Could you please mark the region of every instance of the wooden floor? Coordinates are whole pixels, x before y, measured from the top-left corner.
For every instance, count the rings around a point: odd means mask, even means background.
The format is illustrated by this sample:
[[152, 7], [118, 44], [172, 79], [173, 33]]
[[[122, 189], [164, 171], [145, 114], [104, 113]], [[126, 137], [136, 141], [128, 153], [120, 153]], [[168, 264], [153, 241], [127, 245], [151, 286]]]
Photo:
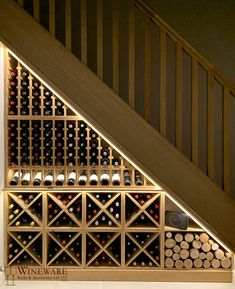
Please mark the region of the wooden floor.
[[[163, 289], [161, 288], [168, 289], [189, 289], [187, 288], [194, 289], [234, 289], [235, 287], [233, 284], [217, 283], [186, 283], [188, 282], [183, 283], [179, 282], [175, 283], [162, 282], [164, 283], [154, 282], [101, 282], [103, 281], [95, 282], [73, 282], [69, 281], [65, 282], [48, 282], [44, 281], [38, 282], [32, 282], [16, 281], [15, 284], [17, 289], [25, 289], [29, 288], [33, 286], [36, 289], [41, 289], [42, 286], [48, 289], [78, 289], [76, 288], [83, 289], [119, 289], [120, 287], [123, 289]], [[5, 285], [1, 287], [0, 283], [0, 289], [6, 289], [10, 287]]]

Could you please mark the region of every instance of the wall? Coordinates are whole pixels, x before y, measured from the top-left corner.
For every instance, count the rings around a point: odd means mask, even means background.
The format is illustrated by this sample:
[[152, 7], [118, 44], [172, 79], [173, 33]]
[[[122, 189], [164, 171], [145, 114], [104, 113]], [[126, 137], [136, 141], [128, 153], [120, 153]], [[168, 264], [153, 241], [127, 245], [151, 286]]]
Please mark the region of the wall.
[[235, 81], [235, 14], [235, 0], [163, 0], [145, 0], [148, 4], [152, 6], [160, 16], [192, 45], [213, 64], [217, 67], [234, 81]]

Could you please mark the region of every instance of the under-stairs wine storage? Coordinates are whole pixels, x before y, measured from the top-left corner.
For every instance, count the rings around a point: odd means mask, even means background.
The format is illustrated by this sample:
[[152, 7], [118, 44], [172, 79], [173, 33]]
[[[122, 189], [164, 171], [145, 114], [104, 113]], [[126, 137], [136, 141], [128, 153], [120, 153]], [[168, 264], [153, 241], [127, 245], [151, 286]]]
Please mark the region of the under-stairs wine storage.
[[[123, 156], [80, 116], [75, 114], [71, 109], [27, 68], [8, 51], [7, 58], [7, 72], [8, 86], [6, 90], [6, 127], [5, 134], [8, 151], [6, 159], [5, 200], [5, 216], [6, 222], [5, 243], [7, 249], [5, 253], [5, 265], [15, 271], [15, 278], [21, 279], [23, 275], [28, 276], [31, 272], [21, 268], [63, 268], [66, 276], [60, 276], [68, 280], [87, 279], [112, 280], [116, 279], [131, 280], [193, 280], [193, 276], [209, 281], [215, 274], [219, 280], [229, 278], [232, 266], [231, 254], [174, 203], [160, 186], [157, 187], [143, 174]], [[50, 279], [48, 271], [42, 271], [44, 279]], [[186, 270], [188, 275], [182, 275]]]

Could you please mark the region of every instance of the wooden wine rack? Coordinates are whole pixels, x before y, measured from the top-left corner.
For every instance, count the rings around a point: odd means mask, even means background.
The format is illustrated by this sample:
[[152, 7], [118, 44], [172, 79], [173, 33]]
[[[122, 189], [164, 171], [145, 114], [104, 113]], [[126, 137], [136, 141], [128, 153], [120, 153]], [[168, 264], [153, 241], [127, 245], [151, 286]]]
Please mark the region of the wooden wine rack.
[[[164, 191], [156, 187], [109, 144], [79, 116], [75, 115], [72, 111], [59, 97], [55, 95], [13, 56], [9, 53], [6, 58], [6, 75], [9, 79], [6, 89], [6, 125], [5, 138], [9, 153], [5, 163], [7, 173], [5, 181], [5, 218], [6, 222], [5, 241], [7, 249], [5, 253], [5, 266], [10, 268], [10, 273], [15, 272], [13, 277], [9, 275], [8, 278], [28, 279], [32, 271], [24, 271], [22, 267], [58, 270], [60, 279], [75, 280], [179, 280], [190, 281], [197, 280], [230, 281], [232, 264], [231, 255], [193, 221], [191, 220], [186, 231], [165, 226], [165, 212], [172, 209], [181, 212], [175, 204], [167, 199]], [[42, 180], [39, 186], [32, 185], [36, 172], [42, 172]], [[67, 185], [68, 177], [71, 172], [77, 172], [74, 186]], [[63, 171], [65, 180], [62, 186], [56, 186], [56, 178]], [[45, 279], [51, 279], [50, 271], [33, 271]], [[110, 177], [109, 183], [103, 186], [100, 177], [105, 171]], [[53, 181], [49, 187], [44, 184], [45, 175], [52, 173]], [[99, 179], [94, 187], [89, 180], [94, 170]], [[102, 164], [102, 149], [108, 150], [108, 163]], [[68, 160], [69, 142], [73, 143], [73, 160]], [[84, 172], [88, 181], [83, 185], [79, 185], [79, 176]], [[120, 181], [117, 185], [111, 181], [114, 173], [120, 174]], [[30, 173], [30, 181], [25, 185], [21, 184], [25, 173]], [[16, 171], [20, 175], [16, 185], [11, 185], [11, 181]], [[125, 171], [130, 172], [130, 184], [125, 183]], [[92, 153], [92, 142], [96, 142], [95, 163]], [[47, 139], [46, 124], [51, 123]], [[48, 164], [44, 154], [50, 151]], [[48, 94], [50, 99], [48, 109], [46, 102]], [[37, 109], [35, 110], [35, 98], [37, 94]], [[35, 122], [37, 129], [38, 137], [35, 137]], [[81, 154], [82, 145], [86, 155]], [[46, 147], [46, 138], [50, 146]]]

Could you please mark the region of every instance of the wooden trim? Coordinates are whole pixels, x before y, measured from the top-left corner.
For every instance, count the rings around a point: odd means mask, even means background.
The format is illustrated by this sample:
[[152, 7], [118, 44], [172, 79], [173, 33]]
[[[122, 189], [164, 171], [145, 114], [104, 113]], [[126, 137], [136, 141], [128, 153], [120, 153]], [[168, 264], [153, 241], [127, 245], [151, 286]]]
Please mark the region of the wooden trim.
[[211, 73], [208, 73], [208, 88], [207, 86], [208, 92], [208, 116], [207, 114], [208, 120], [208, 151], [208, 176], [212, 179], [214, 179], [215, 174], [214, 161], [214, 152], [215, 132], [215, 109], [214, 96], [213, 91], [214, 85], [213, 83], [214, 79]]
[[[4, 51], [2, 53], [4, 54], [3, 58], [4, 72], [4, 96], [8, 95], [8, 77], [7, 77], [9, 74], [9, 65], [7, 48], [2, 44], [0, 44], [0, 49], [4, 49]], [[8, 101], [9, 99], [5, 97], [4, 102], [4, 147], [5, 149], [9, 147], [8, 142], [8, 132], [6, 128], [7, 126], [8, 128], [8, 121], [7, 117], [8, 113]], [[6, 169], [8, 166], [9, 158], [8, 154], [5, 154], [4, 157], [4, 165]], [[8, 182], [9, 172], [5, 172], [4, 175], [4, 186], [7, 186]], [[1, 54], [0, 52], [0, 56], [1, 58]], [[1, 71], [3, 71], [2, 68]]]
[[[89, 281], [121, 281], [156, 281], [160, 282], [167, 281], [167, 282], [171, 281], [177, 282], [181, 281], [188, 282], [208, 282], [231, 283], [232, 281], [232, 271], [209, 270], [205, 271], [199, 270], [149, 270], [149, 268], [145, 268], [148, 270], [117, 270], [119, 269], [108, 270], [102, 267], [102, 270], [98, 270], [87, 268], [84, 270], [66, 268], [66, 276], [67, 280], [76, 281], [82, 281], [80, 280]], [[16, 280], [21, 276], [16, 275]], [[29, 276], [25, 274], [26, 279]]]
[[130, 1], [129, 2], [129, 93], [128, 102], [130, 106], [130, 107], [134, 109], [135, 105], [135, 10], [134, 3], [132, 0]]
[[55, 35], [55, 0], [50, 0], [49, 3], [49, 32], [53, 35]]
[[160, 35], [160, 133], [164, 136], [166, 136], [166, 89], [166, 32], [162, 29], [161, 28]]
[[192, 57], [192, 160], [195, 165], [198, 166], [199, 156], [199, 105], [198, 86], [198, 63], [196, 59]]
[[182, 150], [182, 137], [183, 139], [182, 130], [182, 126], [183, 108], [182, 89], [182, 47], [178, 42], [176, 45], [176, 146], [181, 152]]
[[113, 0], [113, 89], [117, 94], [119, 91], [119, 1], [117, 0]]
[[33, 16], [38, 22], [40, 19], [40, 0], [34, 0], [33, 3]]
[[135, 3], [136, 7], [151, 17], [153, 22], [162, 29], [166, 31], [175, 41], [181, 44], [181, 45], [191, 56], [196, 58], [202, 67], [203, 67], [208, 71], [209, 71], [224, 84], [226, 84], [233, 92], [234, 94], [235, 90], [235, 86], [234, 82], [222, 73], [218, 68], [213, 65], [204, 57], [191, 45], [161, 18], [160, 17], [153, 8], [148, 5], [144, 0], [135, 0]]
[[227, 195], [212, 181], [208, 178], [153, 128], [149, 125], [135, 112], [126, 105], [123, 101], [83, 64], [65, 48], [61, 45], [24, 11], [19, 7], [10, 1], [0, 0], [0, 39], [10, 49], [14, 52], [54, 91], [77, 112], [107, 140], [133, 164], [156, 184], [160, 185], [177, 201], [210, 231], [216, 235], [231, 249], [235, 250], [235, 218], [233, 218], [235, 210], [235, 202]]
[[230, 94], [228, 87], [224, 86], [223, 97], [223, 186], [224, 190], [228, 193], [230, 193], [231, 188], [230, 187], [230, 174], [231, 176], [230, 169], [230, 162], [231, 158], [230, 149], [230, 134], [231, 136], [230, 127], [231, 118], [230, 116], [231, 112], [230, 101], [232, 96]]
[[102, 80], [103, 78], [103, 0], [97, 0], [97, 74]]
[[81, 59], [84, 64], [87, 64], [87, 1], [85, 0], [81, 0]]
[[71, 50], [72, 43], [71, 26], [72, 25], [71, 20], [72, 22], [71, 16], [72, 18], [71, 11], [71, 0], [65, 0], [65, 32], [66, 36], [65, 45], [67, 49]]
[[150, 83], [151, 75], [151, 55], [150, 36], [150, 29], [149, 25], [150, 21], [148, 16], [145, 16], [144, 21], [144, 52], [145, 56], [144, 69], [144, 117], [146, 121], [150, 122], [150, 113], [151, 115], [150, 106], [150, 99], [151, 87]]

